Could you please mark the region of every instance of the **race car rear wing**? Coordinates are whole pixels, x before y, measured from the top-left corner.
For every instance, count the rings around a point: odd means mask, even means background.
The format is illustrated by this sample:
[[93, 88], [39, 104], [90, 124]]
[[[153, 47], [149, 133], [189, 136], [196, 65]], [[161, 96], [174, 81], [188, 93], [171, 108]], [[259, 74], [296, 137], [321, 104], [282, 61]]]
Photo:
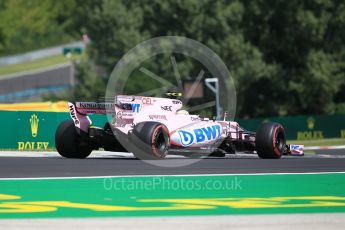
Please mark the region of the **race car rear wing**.
[[75, 105], [75, 107], [78, 113], [85, 115], [90, 114], [115, 114], [115, 103], [107, 102], [76, 102]]
[[114, 103], [104, 102], [100, 103], [96, 102], [76, 102], [75, 104], [71, 102], [68, 102], [68, 106], [70, 113], [70, 115], [76, 127], [78, 132], [81, 130], [87, 133], [89, 128], [92, 124], [92, 122], [88, 116], [90, 114], [115, 114], [115, 105]]

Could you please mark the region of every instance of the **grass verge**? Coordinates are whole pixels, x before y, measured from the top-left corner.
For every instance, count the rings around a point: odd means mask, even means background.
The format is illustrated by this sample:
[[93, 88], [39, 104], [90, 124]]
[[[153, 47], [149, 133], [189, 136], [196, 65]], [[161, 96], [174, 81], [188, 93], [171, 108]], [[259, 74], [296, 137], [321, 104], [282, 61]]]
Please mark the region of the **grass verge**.
[[[56, 56], [52, 56], [34, 60], [22, 63], [10, 65], [2, 66], [0, 68], [0, 77], [1, 79], [1, 75], [13, 74], [14, 73], [25, 71], [33, 70], [37, 69], [51, 66], [59, 64], [68, 63], [69, 59], [62, 55], [54, 55]], [[75, 56], [74, 59], [78, 60], [80, 57]]]
[[288, 140], [287, 143], [290, 144], [302, 144], [306, 146], [328, 146], [341, 145], [345, 145], [345, 138], [330, 138], [328, 139], [308, 140]]

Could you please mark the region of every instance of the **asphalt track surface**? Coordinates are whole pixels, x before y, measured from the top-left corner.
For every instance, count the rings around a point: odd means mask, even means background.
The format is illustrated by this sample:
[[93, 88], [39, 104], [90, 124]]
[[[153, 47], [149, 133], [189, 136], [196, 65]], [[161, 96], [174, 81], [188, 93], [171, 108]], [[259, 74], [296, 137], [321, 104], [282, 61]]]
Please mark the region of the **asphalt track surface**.
[[[157, 166], [137, 159], [133, 157], [116, 156], [116, 154], [105, 155], [84, 159], [68, 159], [60, 157], [56, 153], [52, 153], [52, 156], [46, 157], [30, 157], [0, 156], [0, 178], [20, 178], [43, 177], [81, 177], [104, 176], [143, 175], [178, 175], [211, 174], [246, 174], [269, 173], [307, 173], [330, 172], [345, 172], [345, 154], [329, 154], [327, 155], [316, 154], [311, 156], [297, 157], [283, 157], [282, 159], [272, 160], [260, 159], [254, 155], [234, 155], [224, 158], [207, 158], [194, 162], [195, 160], [183, 158], [171, 158], [163, 160], [167, 167]], [[181, 163], [193, 163], [183, 166], [173, 167]]]

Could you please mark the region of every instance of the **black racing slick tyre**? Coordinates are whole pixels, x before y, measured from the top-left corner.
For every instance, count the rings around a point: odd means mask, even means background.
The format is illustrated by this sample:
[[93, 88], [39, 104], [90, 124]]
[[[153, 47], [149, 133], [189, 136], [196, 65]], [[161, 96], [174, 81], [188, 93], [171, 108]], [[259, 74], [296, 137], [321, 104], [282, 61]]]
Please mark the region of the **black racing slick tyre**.
[[149, 121], [150, 122], [143, 122], [136, 125], [133, 129], [130, 135], [130, 140], [132, 145], [132, 151], [137, 158], [144, 160], [161, 159], [165, 157], [168, 153], [170, 147], [170, 143], [169, 132], [165, 125], [157, 122], [153, 122]]
[[257, 153], [260, 158], [269, 159], [276, 159], [280, 158], [283, 154], [286, 144], [286, 139], [285, 130], [281, 124], [277, 123], [262, 123], [257, 130], [256, 134], [256, 138], [255, 142], [256, 148]]
[[56, 148], [59, 154], [64, 157], [69, 158], [84, 158], [88, 157], [91, 153], [92, 151], [92, 147], [88, 144], [87, 143], [82, 141], [81, 137], [78, 133], [72, 120], [66, 120], [61, 123], [58, 127], [55, 134], [55, 142]]

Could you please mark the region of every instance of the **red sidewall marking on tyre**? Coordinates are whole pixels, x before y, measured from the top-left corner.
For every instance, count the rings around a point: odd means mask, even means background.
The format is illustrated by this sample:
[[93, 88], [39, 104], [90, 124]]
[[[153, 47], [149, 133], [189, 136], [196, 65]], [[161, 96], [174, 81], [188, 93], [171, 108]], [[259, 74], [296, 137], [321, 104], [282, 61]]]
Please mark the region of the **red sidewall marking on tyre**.
[[[157, 126], [153, 132], [151, 143], [151, 148], [154, 154], [157, 158], [162, 158], [158, 151], [156, 146], [155, 145], [154, 140], [155, 142], [155, 137], [159, 129], [162, 129], [163, 132], [169, 133], [167, 129], [164, 125], [161, 125]], [[164, 133], [163, 134], [164, 136]]]
[[276, 143], [276, 138], [277, 138], [276, 134], [278, 129], [282, 127], [281, 126], [277, 126], [274, 130], [273, 139], [272, 145], [275, 153], [279, 158], [281, 155], [280, 150], [277, 148]]

